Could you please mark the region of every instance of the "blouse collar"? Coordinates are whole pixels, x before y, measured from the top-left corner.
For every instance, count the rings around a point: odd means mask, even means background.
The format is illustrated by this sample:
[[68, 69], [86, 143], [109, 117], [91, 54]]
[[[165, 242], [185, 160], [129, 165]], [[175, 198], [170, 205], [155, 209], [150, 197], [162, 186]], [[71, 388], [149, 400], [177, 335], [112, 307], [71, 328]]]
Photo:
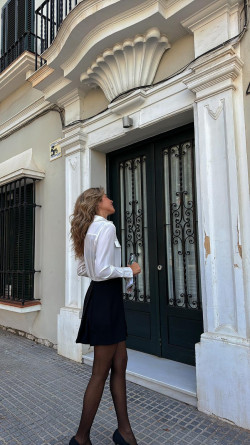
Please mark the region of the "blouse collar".
[[94, 218], [94, 222], [101, 221], [103, 221], [108, 222], [113, 224], [113, 222], [108, 220], [105, 218], [99, 215], [95, 215]]

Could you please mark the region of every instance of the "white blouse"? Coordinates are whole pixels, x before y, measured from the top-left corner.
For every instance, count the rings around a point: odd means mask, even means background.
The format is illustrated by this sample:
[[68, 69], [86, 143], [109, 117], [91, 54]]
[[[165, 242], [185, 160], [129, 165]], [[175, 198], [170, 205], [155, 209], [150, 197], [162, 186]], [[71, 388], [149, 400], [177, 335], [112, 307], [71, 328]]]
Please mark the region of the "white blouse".
[[84, 245], [84, 256], [79, 261], [77, 271], [78, 275], [89, 277], [94, 281], [101, 281], [116, 278], [127, 278], [127, 289], [133, 284], [133, 273], [131, 267], [121, 267], [121, 247], [116, 235], [116, 228], [112, 222], [98, 215], [95, 215], [94, 219], [89, 228], [86, 235]]

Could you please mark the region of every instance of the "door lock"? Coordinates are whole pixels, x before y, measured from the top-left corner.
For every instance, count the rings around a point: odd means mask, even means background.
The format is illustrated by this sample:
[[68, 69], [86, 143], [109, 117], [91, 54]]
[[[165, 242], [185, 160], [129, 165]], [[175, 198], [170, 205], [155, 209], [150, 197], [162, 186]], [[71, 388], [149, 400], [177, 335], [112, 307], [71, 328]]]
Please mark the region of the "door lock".
[[159, 271], [162, 270], [163, 266], [162, 265], [158, 265], [157, 268]]

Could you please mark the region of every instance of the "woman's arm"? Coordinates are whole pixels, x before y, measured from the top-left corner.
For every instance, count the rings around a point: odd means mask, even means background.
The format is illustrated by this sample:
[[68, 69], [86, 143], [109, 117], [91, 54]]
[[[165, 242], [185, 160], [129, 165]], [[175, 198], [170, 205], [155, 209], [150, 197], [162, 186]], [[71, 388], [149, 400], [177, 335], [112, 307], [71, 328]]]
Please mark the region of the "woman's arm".
[[97, 241], [96, 251], [95, 266], [95, 276], [103, 280], [115, 278], [128, 278], [133, 277], [133, 270], [129, 267], [118, 267], [113, 265], [114, 259], [114, 251], [115, 247], [116, 231], [114, 224], [106, 223], [102, 228], [98, 236]]
[[78, 262], [77, 273], [78, 276], [83, 276], [88, 277], [88, 276], [85, 263], [83, 257], [81, 257]]

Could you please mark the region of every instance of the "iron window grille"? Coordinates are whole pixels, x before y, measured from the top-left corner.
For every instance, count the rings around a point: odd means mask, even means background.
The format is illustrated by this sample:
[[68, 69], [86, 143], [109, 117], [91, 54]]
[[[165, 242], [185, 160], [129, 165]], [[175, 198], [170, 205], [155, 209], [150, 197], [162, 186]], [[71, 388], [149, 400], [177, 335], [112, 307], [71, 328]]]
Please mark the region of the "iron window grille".
[[2, 22], [1, 50], [0, 71], [1, 72], [26, 50], [34, 52], [35, 35], [34, 32], [34, 20], [35, 16], [34, 7], [34, 0], [8, 0], [2, 8], [1, 18]]
[[37, 205], [35, 202], [35, 179], [27, 178], [23, 178], [4, 185], [0, 186], [0, 291], [0, 300], [7, 302], [20, 302], [23, 304], [27, 301], [34, 300], [34, 275], [35, 231], [35, 209]]

